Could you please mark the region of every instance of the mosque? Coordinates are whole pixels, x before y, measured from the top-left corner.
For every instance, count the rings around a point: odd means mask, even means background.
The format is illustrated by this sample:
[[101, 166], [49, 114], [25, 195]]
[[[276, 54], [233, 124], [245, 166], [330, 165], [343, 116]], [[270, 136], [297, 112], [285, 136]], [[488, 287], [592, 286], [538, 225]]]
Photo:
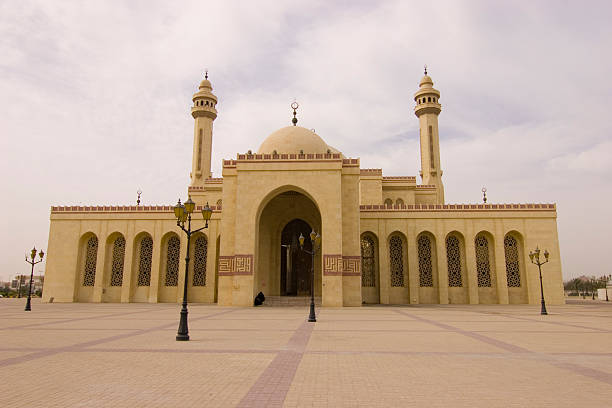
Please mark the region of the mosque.
[[[52, 206], [43, 302], [181, 302], [184, 282], [188, 278], [188, 301], [233, 306], [252, 306], [254, 297], [261, 291], [268, 297], [308, 297], [312, 288], [323, 306], [340, 307], [367, 304], [539, 304], [540, 284], [537, 265], [532, 265], [527, 254], [538, 246], [551, 252], [550, 262], [543, 269], [543, 292], [548, 304], [564, 303], [555, 204], [446, 204], [440, 156], [438, 117], [441, 111], [440, 96], [426, 70], [414, 96], [414, 112], [419, 122], [421, 167], [419, 185], [415, 176], [384, 176], [381, 168], [361, 168], [359, 158], [347, 158], [315, 132], [297, 125], [295, 105], [293, 123], [276, 131], [263, 140], [257, 152], [238, 153], [235, 159], [223, 160], [222, 178], [212, 178], [211, 163], [213, 129], [218, 103], [207, 74], [192, 99], [191, 114], [194, 120], [193, 157], [188, 195], [197, 204], [193, 217], [193, 228], [205, 226], [200, 210], [208, 203], [213, 212], [207, 228], [192, 235], [188, 249], [186, 235], [178, 228], [172, 206]], [[299, 247], [298, 236], [308, 237], [312, 230], [321, 236], [320, 246], [314, 258]], [[189, 271], [185, 277], [185, 256], [189, 250]], [[306, 239], [305, 250], [311, 250], [310, 239]]]

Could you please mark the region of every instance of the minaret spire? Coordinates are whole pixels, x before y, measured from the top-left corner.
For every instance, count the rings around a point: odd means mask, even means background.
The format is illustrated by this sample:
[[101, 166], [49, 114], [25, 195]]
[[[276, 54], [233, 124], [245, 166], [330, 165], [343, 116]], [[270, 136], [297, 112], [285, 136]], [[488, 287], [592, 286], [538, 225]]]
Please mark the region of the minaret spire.
[[217, 105], [217, 98], [212, 92], [212, 87], [211, 83], [208, 79], [208, 71], [206, 68], [205, 73], [205, 78], [199, 83], [199, 89], [193, 96], [193, 105], [191, 108], [191, 113], [195, 121], [194, 126], [194, 133], [193, 152], [191, 178], [191, 186], [203, 186], [206, 179], [212, 176], [211, 171], [212, 139], [212, 134], [213, 122], [217, 116], [216, 103]]
[[433, 82], [427, 71], [427, 64], [424, 67], [424, 75], [419, 84], [419, 89], [415, 94], [414, 99], [416, 103], [414, 110], [416, 115], [419, 119], [420, 129], [421, 167], [420, 176], [421, 174], [423, 184], [436, 186], [436, 201], [439, 205], [444, 203], [444, 190], [441, 178], [443, 173], [441, 169], [439, 140], [438, 117], [441, 111], [441, 106], [439, 102], [440, 92], [433, 88]]

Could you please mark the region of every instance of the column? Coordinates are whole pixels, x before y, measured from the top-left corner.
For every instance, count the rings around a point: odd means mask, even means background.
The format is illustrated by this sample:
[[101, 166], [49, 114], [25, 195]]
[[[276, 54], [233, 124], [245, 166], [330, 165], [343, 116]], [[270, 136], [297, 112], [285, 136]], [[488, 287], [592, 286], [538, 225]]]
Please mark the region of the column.
[[417, 245], [417, 241], [414, 221], [408, 223], [407, 228], [407, 245], [408, 267], [409, 300], [409, 304], [419, 304], [419, 285], [420, 287]]
[[465, 239], [466, 271], [468, 283], [468, 302], [471, 304], [479, 304], [478, 284], [475, 253], [475, 243], [472, 222], [470, 221], [467, 226]]
[[495, 227], [494, 247], [495, 255], [495, 268], [498, 300], [499, 304], [508, 304], [509, 301], [505, 261], [504, 240], [504, 236], [503, 227], [500, 220], [497, 220]]
[[448, 304], [448, 268], [446, 256], [446, 248], [445, 235], [439, 220], [437, 221], [436, 236], [435, 235], [436, 243], [436, 253], [437, 257], [438, 279], [439, 300], [440, 304]]
[[105, 222], [102, 222], [97, 234], [98, 240], [98, 249], [96, 263], [96, 272], [94, 284], [93, 297], [92, 301], [98, 303], [102, 301], [102, 293], [104, 289], [105, 275], [106, 246], [107, 230], [107, 226]]
[[130, 301], [131, 287], [132, 283], [131, 281], [133, 264], [134, 242], [135, 235], [134, 230], [134, 221], [129, 221], [127, 226], [127, 230], [125, 234], [126, 243], [124, 261], [123, 277], [122, 281], [121, 298], [121, 303], [129, 303]]
[[152, 255], [151, 276], [148, 298], [148, 303], [157, 303], [158, 299], [159, 285], [159, 277], [162, 251], [161, 244], [161, 240], [163, 235], [162, 226], [162, 222], [156, 219], [153, 229], [153, 233], [152, 237], [153, 241]]

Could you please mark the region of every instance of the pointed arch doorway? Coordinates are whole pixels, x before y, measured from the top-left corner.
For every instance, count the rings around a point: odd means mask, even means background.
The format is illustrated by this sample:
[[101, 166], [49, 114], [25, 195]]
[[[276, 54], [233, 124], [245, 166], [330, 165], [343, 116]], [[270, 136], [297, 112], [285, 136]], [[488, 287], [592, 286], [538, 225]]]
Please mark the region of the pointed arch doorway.
[[[311, 245], [309, 236], [312, 230], [321, 231], [322, 221], [320, 212], [314, 200], [296, 187], [287, 187], [270, 194], [268, 198], [261, 203], [261, 208], [257, 223], [255, 267], [254, 273], [255, 277], [253, 297], [261, 290], [265, 296], [310, 296], [312, 267], [311, 263], [312, 259], [310, 255], [300, 250], [298, 239], [301, 233], [305, 236], [304, 249], [311, 251]], [[314, 291], [315, 297], [320, 297], [322, 293], [322, 254], [316, 253], [314, 267]]]
[[308, 251], [312, 249], [311, 242], [308, 237], [312, 229], [308, 223], [300, 219], [294, 219], [285, 225], [282, 231], [281, 236], [280, 265], [281, 269], [280, 274], [280, 292], [281, 296], [309, 296], [311, 287], [311, 265], [312, 261], [311, 256], [305, 252], [300, 250], [298, 237], [302, 235], [307, 238], [304, 242], [304, 249]]

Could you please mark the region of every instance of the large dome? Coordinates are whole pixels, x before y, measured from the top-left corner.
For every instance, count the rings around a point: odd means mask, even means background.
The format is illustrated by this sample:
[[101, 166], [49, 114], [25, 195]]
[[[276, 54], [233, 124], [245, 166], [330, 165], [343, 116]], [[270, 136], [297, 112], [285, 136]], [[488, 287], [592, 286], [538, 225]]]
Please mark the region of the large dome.
[[293, 153], [298, 154], [302, 152], [306, 154], [311, 153], [327, 153], [328, 151], [336, 153], [337, 151], [326, 144], [324, 140], [312, 131], [299, 126], [289, 126], [280, 129], [269, 135], [260, 146], [258, 150], [258, 154], [272, 154], [275, 150], [278, 154], [289, 153]]

